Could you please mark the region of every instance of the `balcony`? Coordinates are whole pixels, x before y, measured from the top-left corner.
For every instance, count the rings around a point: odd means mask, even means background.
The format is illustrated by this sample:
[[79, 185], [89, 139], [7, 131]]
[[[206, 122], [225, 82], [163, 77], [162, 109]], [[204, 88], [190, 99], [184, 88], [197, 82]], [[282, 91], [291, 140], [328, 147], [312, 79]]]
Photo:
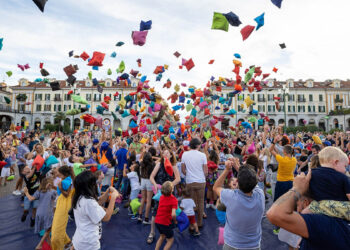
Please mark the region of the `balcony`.
[[54, 100], [54, 101], [61, 102], [63, 100], [59, 97], [55, 97]]
[[5, 106], [0, 106], [0, 112], [4, 112], [15, 113], [27, 114], [31, 114], [31, 112], [30, 111], [18, 110], [12, 109], [11, 107]]
[[336, 103], [343, 103], [343, 99], [337, 98], [333, 101]]
[[265, 102], [267, 100], [264, 98], [258, 98], [258, 100], [256, 101], [261, 102]]
[[306, 99], [304, 98], [298, 98], [298, 102], [306, 102]]

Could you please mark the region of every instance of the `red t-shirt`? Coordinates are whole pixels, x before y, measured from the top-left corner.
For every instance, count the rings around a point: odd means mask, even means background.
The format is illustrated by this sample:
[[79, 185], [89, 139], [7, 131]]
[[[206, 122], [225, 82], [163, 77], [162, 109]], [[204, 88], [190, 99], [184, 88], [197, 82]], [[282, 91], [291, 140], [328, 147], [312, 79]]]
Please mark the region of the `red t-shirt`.
[[172, 214], [172, 209], [177, 209], [178, 203], [177, 199], [172, 195], [168, 196], [161, 195], [157, 212], [155, 219], [155, 223], [168, 226], [171, 224], [172, 219], [171, 212]]

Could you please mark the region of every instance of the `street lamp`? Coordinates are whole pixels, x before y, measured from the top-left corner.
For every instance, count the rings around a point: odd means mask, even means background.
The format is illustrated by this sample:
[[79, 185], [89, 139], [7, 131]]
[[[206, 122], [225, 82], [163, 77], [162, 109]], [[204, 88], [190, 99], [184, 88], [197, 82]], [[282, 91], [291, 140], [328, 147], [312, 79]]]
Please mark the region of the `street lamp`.
[[287, 120], [286, 103], [286, 96], [289, 96], [289, 88], [286, 84], [282, 86], [282, 89], [278, 89], [278, 93], [282, 95], [283, 96], [284, 104], [284, 121], [285, 119], [284, 126], [284, 133], [286, 133], [286, 126]]

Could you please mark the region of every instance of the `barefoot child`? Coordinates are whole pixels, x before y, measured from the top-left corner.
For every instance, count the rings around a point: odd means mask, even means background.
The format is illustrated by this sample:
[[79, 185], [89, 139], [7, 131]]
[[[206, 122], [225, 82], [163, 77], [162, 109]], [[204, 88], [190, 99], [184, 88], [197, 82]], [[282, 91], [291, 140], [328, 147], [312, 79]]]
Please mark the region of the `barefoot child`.
[[158, 210], [155, 219], [155, 224], [160, 234], [160, 237], [157, 242], [155, 249], [159, 250], [165, 238], [166, 240], [166, 245], [164, 246], [164, 250], [169, 250], [174, 242], [174, 236], [172, 220], [176, 223], [176, 211], [178, 204], [177, 200], [172, 194], [174, 187], [170, 181], [167, 181], [162, 185], [161, 190], [162, 196], [160, 197]]
[[43, 243], [47, 238], [49, 241], [49, 234], [50, 234], [53, 217], [53, 207], [56, 196], [56, 192], [54, 189], [53, 182], [52, 178], [44, 178], [41, 182], [38, 190], [35, 192], [33, 196], [29, 194], [28, 189], [24, 187], [24, 192], [27, 198], [31, 201], [38, 200], [38, 206], [35, 221], [35, 233], [39, 233], [42, 230], [46, 230], [42, 238], [38, 244], [35, 249], [41, 249]]

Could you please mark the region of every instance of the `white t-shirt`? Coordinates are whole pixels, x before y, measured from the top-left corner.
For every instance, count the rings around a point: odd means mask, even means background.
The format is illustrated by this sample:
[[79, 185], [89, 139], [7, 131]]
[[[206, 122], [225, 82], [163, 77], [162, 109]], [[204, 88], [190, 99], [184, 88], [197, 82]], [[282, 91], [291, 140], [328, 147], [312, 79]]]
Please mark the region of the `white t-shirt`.
[[195, 207], [196, 207], [195, 203], [194, 203], [193, 199], [189, 198], [186, 198], [182, 199], [180, 206], [181, 207], [185, 210], [182, 211], [188, 216], [192, 216], [195, 215], [194, 208]]
[[35, 159], [30, 159], [32, 160], [26, 160], [26, 165], [31, 169], [32, 168], [32, 164], [34, 160]]
[[207, 159], [205, 154], [196, 150], [192, 150], [185, 152], [182, 156], [182, 161], [186, 166], [186, 183], [195, 183], [193, 182], [200, 183], [204, 183], [206, 182], [204, 173], [203, 169], [203, 165], [207, 163]]
[[101, 222], [106, 213], [104, 209], [100, 206], [96, 200], [92, 199], [88, 199], [82, 196], [79, 200], [75, 209], [73, 208], [76, 227], [76, 230], [72, 239], [73, 245], [76, 250], [93, 250], [100, 249], [100, 240], [102, 232], [102, 227]]
[[132, 171], [132, 172], [127, 173], [127, 177], [129, 178], [131, 186], [131, 189], [132, 191], [140, 189], [140, 185], [138, 176], [136, 172]]
[[111, 183], [111, 181], [114, 175], [114, 168], [108, 168], [107, 172], [105, 173], [105, 177], [102, 181], [102, 186], [109, 186]]

